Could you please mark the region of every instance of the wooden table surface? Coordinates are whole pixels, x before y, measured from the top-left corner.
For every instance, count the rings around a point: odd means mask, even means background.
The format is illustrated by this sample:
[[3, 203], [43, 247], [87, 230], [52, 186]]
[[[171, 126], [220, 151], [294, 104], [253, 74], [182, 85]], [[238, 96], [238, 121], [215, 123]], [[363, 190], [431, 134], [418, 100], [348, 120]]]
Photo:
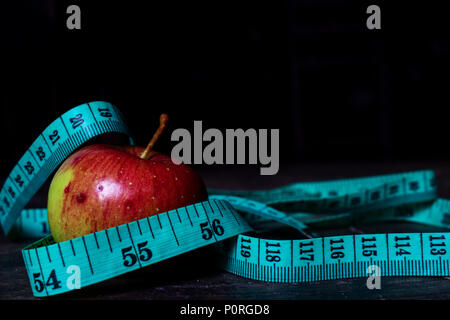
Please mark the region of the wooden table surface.
[[[67, 299], [136, 300], [146, 299], [157, 300], [187, 299], [202, 300], [229, 299], [334, 299], [450, 299], [450, 277], [391, 277], [381, 278], [381, 290], [367, 290], [365, 278], [333, 280], [296, 284], [280, 284], [249, 280], [220, 270], [215, 264], [211, 250], [207, 247], [121, 276], [77, 291], [49, 298], [50, 299]], [[424, 169], [432, 169], [436, 172], [439, 196], [445, 198], [450, 198], [450, 164], [441, 162], [403, 163], [354, 163], [283, 165], [276, 176], [260, 176], [257, 166], [245, 168], [223, 166], [222, 170], [204, 168], [199, 170], [209, 188], [238, 189], [265, 189], [299, 181], [314, 181], [382, 174]], [[34, 299], [27, 276], [21, 253], [21, 249], [31, 242], [11, 242], [0, 234], [0, 299]], [[422, 232], [445, 231], [441, 229], [412, 223], [380, 223], [375, 225], [363, 226], [354, 226], [350, 228], [320, 231], [320, 235], [329, 235], [363, 233], [406, 232]], [[32, 201], [32, 205], [45, 205], [46, 191], [45, 186]]]

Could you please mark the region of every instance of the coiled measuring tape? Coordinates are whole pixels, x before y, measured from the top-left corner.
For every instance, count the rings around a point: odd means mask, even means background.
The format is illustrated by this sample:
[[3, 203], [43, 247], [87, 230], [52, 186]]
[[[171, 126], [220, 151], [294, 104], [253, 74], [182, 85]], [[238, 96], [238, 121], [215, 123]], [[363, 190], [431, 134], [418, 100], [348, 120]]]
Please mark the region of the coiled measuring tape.
[[[29, 200], [61, 162], [74, 150], [93, 137], [108, 132], [118, 132], [130, 135], [118, 109], [106, 102], [91, 102], [71, 109], [49, 125], [21, 158], [7, 179], [0, 193], [0, 221], [5, 234], [10, 235], [43, 238], [21, 250], [34, 296], [49, 296], [76, 289], [70, 284], [71, 267], [76, 266], [80, 272], [80, 287], [84, 287], [217, 242], [217, 252], [225, 270], [244, 277], [258, 280], [280, 282], [299, 282], [367, 276], [366, 270], [371, 264], [379, 267], [381, 276], [437, 276], [450, 275], [450, 233], [407, 233], [350, 235], [312, 238], [305, 230], [328, 226], [345, 225], [353, 222], [366, 223], [385, 220], [398, 220], [416, 222], [446, 228], [450, 227], [450, 201], [438, 199], [434, 174], [431, 170], [325, 182], [298, 183], [266, 191], [239, 191], [209, 190], [209, 200], [56, 244], [49, 233], [46, 209], [23, 209]], [[300, 231], [298, 239], [284, 240], [264, 239], [257, 236], [257, 232], [278, 228], [284, 225]]]

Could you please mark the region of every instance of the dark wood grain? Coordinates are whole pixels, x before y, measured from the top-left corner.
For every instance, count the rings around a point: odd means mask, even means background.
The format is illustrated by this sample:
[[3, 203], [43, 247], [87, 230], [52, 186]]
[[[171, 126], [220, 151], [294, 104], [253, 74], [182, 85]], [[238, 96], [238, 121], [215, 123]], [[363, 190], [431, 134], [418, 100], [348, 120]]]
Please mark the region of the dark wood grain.
[[[367, 290], [365, 278], [334, 280], [295, 284], [279, 284], [248, 280], [223, 271], [215, 264], [214, 253], [207, 247], [110, 280], [73, 292], [48, 299], [100, 299], [104, 300], [179, 299], [198, 299], [202, 300], [229, 299], [450, 299], [450, 277], [384, 277], [381, 282], [381, 290]], [[200, 170], [209, 188], [252, 189], [270, 188], [291, 182], [323, 180], [407, 171], [421, 169], [432, 169], [436, 171], [440, 197], [450, 197], [450, 167], [445, 163], [370, 163], [360, 164], [344, 163], [342, 164], [314, 164], [282, 166], [278, 175], [271, 177], [258, 175], [257, 167], [247, 168], [233, 168], [224, 166], [222, 171], [208, 169]], [[27, 276], [20, 250], [30, 242], [12, 242], [0, 235], [0, 299], [34, 299]], [[441, 229], [410, 223], [381, 223], [368, 226], [354, 226], [350, 228], [321, 230], [320, 235], [386, 232], [411, 232], [442, 231]], [[45, 203], [45, 187], [36, 197], [32, 204]]]

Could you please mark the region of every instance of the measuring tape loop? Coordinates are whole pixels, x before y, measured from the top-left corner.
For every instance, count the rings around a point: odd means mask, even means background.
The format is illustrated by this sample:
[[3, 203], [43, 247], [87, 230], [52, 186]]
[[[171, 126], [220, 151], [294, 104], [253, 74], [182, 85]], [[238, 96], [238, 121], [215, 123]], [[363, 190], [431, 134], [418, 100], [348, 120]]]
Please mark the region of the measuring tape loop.
[[335, 212], [339, 213], [346, 212], [362, 212], [404, 204], [431, 200], [437, 198], [437, 190], [434, 171], [429, 170], [419, 171], [371, 177], [358, 178], [330, 181], [298, 183], [270, 190], [254, 191], [232, 191], [211, 189], [208, 193], [221, 195], [236, 196], [261, 202], [285, 212]]
[[49, 296], [73, 290], [70, 281], [71, 274], [68, 270], [70, 266], [76, 266], [80, 273], [80, 287], [84, 287], [170, 258], [187, 252], [252, 230], [245, 220], [223, 201], [219, 200], [212, 200], [181, 208], [154, 216], [59, 243], [53, 243], [53, 238], [49, 236], [27, 247], [22, 251], [32, 289], [35, 296]]
[[305, 224], [281, 211], [277, 210], [262, 203], [257, 201], [243, 198], [235, 196], [226, 195], [212, 195], [208, 198], [213, 199], [219, 199], [228, 201], [235, 209], [241, 211], [255, 215], [260, 217], [266, 220], [272, 221], [276, 221], [294, 228], [301, 232], [308, 227]]
[[[34, 142], [10, 173], [0, 192], [0, 221], [4, 231], [9, 237], [18, 236], [42, 239], [24, 248], [22, 252], [33, 294], [40, 297], [58, 294], [94, 284], [208, 245], [215, 245], [224, 269], [237, 275], [256, 280], [279, 282], [301, 282], [356, 277], [367, 277], [368, 267], [378, 267], [382, 276], [449, 276], [450, 233], [400, 233], [315, 237], [314, 228], [333, 227], [354, 223], [365, 224], [381, 221], [409, 221], [448, 229], [450, 225], [450, 200], [437, 199], [437, 189], [434, 172], [429, 170], [329, 181], [296, 183], [269, 190], [244, 191], [208, 190], [209, 200], [55, 244], [49, 233], [46, 209], [24, 209], [29, 200], [56, 168], [75, 150], [94, 136], [110, 132], [129, 133], [120, 111], [108, 102], [92, 102], [72, 108], [50, 124]], [[298, 238], [285, 240], [266, 239], [259, 232], [280, 229], [287, 225], [300, 232]]]
[[[76, 149], [91, 138], [109, 132], [123, 133], [129, 136], [129, 131], [119, 110], [110, 103], [100, 101], [83, 104], [66, 112], [51, 123], [39, 136], [21, 158], [8, 176], [0, 193], [0, 220], [4, 233], [8, 235], [24, 207], [56, 168], [60, 164]], [[130, 138], [130, 144], [134, 143]]]

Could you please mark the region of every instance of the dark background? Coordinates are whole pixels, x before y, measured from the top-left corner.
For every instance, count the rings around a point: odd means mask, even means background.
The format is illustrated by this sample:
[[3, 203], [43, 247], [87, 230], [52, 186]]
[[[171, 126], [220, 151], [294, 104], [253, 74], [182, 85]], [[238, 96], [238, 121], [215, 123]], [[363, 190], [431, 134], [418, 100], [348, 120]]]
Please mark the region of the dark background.
[[[171, 116], [170, 129], [184, 127], [192, 130], [194, 120], [203, 120], [203, 128], [280, 128], [280, 158], [282, 163], [308, 162], [394, 160], [449, 160], [447, 113], [448, 106], [449, 44], [447, 29], [448, 12], [441, 2], [379, 1], [322, 0], [258, 1], [193, 1], [137, 4], [128, 2], [39, 0], [39, 1], [3, 1], [0, 18], [3, 25], [0, 44], [2, 67], [1, 101], [2, 175], [6, 176], [37, 135], [56, 117], [76, 105], [95, 100], [106, 100], [118, 106], [124, 114], [138, 144], [145, 145], [157, 127], [159, 113], [166, 112]], [[381, 6], [381, 30], [368, 30], [366, 9], [371, 3]], [[68, 30], [66, 9], [72, 3], [81, 7], [81, 30]], [[159, 149], [169, 153], [173, 144], [168, 133], [158, 144]]]

